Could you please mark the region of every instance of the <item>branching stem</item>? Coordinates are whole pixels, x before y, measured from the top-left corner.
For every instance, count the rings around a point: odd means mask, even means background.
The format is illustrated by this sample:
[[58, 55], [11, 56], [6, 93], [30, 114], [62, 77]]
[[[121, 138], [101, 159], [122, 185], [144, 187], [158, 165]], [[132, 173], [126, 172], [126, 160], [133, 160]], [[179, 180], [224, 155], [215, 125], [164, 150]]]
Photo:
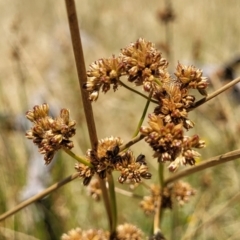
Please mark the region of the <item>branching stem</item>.
[[8, 211], [1, 215], [0, 216], [0, 221], [1, 221], [11, 216], [19, 211], [24, 208], [36, 201], [41, 199], [68, 183], [75, 179], [79, 176], [79, 173], [75, 173], [70, 176], [57, 183], [54, 184], [40, 193], [24, 201], [16, 206], [11, 210]]
[[222, 87], [209, 95], [208, 96], [203, 98], [196, 102], [195, 103], [192, 107], [187, 110], [190, 111], [196, 108], [210, 100], [217, 96], [223, 92], [227, 90], [232, 87], [239, 82], [240, 82], [240, 77], [238, 77]]
[[181, 171], [177, 173], [169, 178], [165, 180], [164, 185], [166, 185], [179, 179], [190, 175], [192, 174], [208, 168], [224, 163], [240, 158], [240, 149], [233, 151], [217, 156], [211, 158], [207, 160], [203, 161], [199, 164], [197, 165]]

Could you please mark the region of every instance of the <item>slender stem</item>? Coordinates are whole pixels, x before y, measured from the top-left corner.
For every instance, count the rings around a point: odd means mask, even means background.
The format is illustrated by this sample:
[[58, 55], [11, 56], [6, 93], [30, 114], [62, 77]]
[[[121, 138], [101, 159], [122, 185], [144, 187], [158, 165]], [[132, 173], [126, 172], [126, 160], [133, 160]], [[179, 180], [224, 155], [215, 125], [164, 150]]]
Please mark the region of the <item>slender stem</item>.
[[115, 192], [126, 196], [136, 198], [141, 199], [144, 197], [142, 196], [129, 191], [126, 191], [126, 190], [115, 187]]
[[79, 156], [78, 156], [71, 151], [71, 150], [64, 148], [62, 149], [69, 155], [80, 163], [81, 163], [87, 166], [92, 167], [92, 164], [90, 162], [83, 158]]
[[92, 146], [92, 148], [96, 149], [98, 142], [97, 135], [92, 108], [91, 102], [88, 99], [88, 92], [84, 90], [82, 86], [87, 80], [86, 70], [85, 66], [85, 62], [84, 58], [80, 32], [78, 24], [77, 14], [76, 12], [75, 1], [73, 0], [65, 0], [66, 6], [71, 37], [75, 60], [77, 71], [80, 88], [83, 106], [87, 125], [91, 142]]
[[114, 180], [112, 174], [108, 174], [108, 178], [109, 190], [110, 199], [111, 207], [113, 215], [113, 222], [111, 232], [113, 235], [116, 231], [117, 223], [117, 208], [116, 197], [114, 184]]
[[[88, 93], [83, 90], [82, 86], [87, 80], [86, 70], [82, 46], [81, 39], [76, 10], [75, 4], [75, 0], [65, 0], [66, 7], [72, 43], [75, 59], [81, 93], [82, 101], [89, 133], [92, 149], [96, 149], [98, 144], [97, 132], [96, 129], [93, 114], [91, 103], [88, 99]], [[109, 222], [110, 229], [112, 229], [113, 220], [112, 219], [112, 211], [110, 207], [110, 203], [105, 182], [99, 178], [100, 186], [103, 195], [104, 203], [108, 218]]]
[[29, 205], [36, 201], [41, 199], [48, 195], [52, 192], [58, 189], [68, 183], [75, 179], [79, 176], [79, 173], [75, 173], [73, 174], [59, 182], [54, 184], [40, 193], [24, 201], [16, 206], [11, 210], [8, 211], [1, 215], [0, 216], [0, 221], [1, 221], [12, 215]]
[[163, 163], [159, 162], [158, 165], [158, 172], [159, 182], [162, 189], [164, 186], [164, 168]]
[[200, 171], [217, 165], [224, 163], [240, 158], [240, 149], [233, 151], [217, 156], [211, 158], [207, 160], [203, 161], [199, 164], [197, 165], [181, 171], [177, 173], [171, 177], [165, 180], [164, 185], [166, 185], [179, 179], [183, 177], [189, 176], [189, 175]]
[[162, 217], [161, 216], [162, 212], [161, 203], [161, 198], [163, 190], [164, 184], [164, 168], [162, 163], [159, 163], [158, 166], [158, 173], [159, 181], [161, 188], [161, 193], [157, 200], [155, 204], [156, 204], [156, 210], [154, 216], [153, 226], [154, 234], [155, 234], [160, 231], [160, 226]]
[[[149, 99], [150, 98], [145, 95], [136, 90], [131, 88], [131, 87], [128, 86], [119, 79], [120, 84], [124, 87], [133, 92], [139, 95], [148, 100], [149, 100]], [[158, 104], [158, 101], [151, 99], [150, 100], [152, 102]]]
[[137, 136], [141, 127], [147, 112], [147, 110], [149, 106], [151, 100], [152, 92], [149, 94], [148, 100], [149, 101], [147, 101], [145, 106], [141, 117], [136, 130], [133, 136], [133, 138]]
[[203, 98], [196, 102], [195, 103], [192, 107], [187, 110], [190, 111], [203, 104], [212, 99], [218, 95], [232, 87], [239, 82], [240, 82], [240, 77], [239, 77], [235, 79], [222, 87], [209, 95], [207, 97]]
[[132, 139], [127, 143], [123, 145], [120, 146], [120, 151], [122, 151], [128, 148], [138, 142], [142, 140], [145, 136], [140, 134], [141, 135], [139, 135]]

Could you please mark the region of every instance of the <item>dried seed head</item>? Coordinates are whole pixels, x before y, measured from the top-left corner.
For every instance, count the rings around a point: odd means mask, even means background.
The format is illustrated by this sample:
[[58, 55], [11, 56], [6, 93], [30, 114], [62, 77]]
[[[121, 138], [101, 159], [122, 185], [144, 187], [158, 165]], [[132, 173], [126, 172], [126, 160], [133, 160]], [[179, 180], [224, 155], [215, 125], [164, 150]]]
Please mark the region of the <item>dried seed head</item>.
[[54, 156], [55, 152], [61, 148], [65, 148], [69, 149], [73, 148], [73, 142], [69, 139], [74, 136], [76, 131], [75, 126], [75, 121], [70, 120], [69, 115], [69, 110], [65, 109], [61, 109], [60, 116], [55, 119], [47, 115], [49, 111], [49, 107], [46, 103], [41, 105], [38, 105], [33, 108], [33, 111], [27, 111], [26, 116], [32, 123], [33, 121], [34, 125], [31, 129], [26, 132], [26, 136], [28, 139], [32, 139], [34, 143], [38, 146], [40, 153], [44, 154], [45, 164], [49, 164]]
[[66, 235], [66, 233], [62, 235], [61, 240], [88, 240], [92, 239], [101, 240], [108, 240], [110, 235], [109, 232], [104, 231], [100, 229], [98, 230], [91, 229], [87, 230], [83, 230], [80, 228], [70, 230]]
[[167, 59], [162, 58], [161, 54], [155, 47], [153, 43], [145, 41], [144, 39], [140, 38], [136, 42], [125, 48], [121, 50], [124, 66], [126, 72], [129, 77], [128, 78], [129, 82], [134, 82], [137, 86], [142, 85], [146, 91], [150, 91], [160, 87], [159, 83], [156, 83], [155, 79], [160, 77], [160, 71], [165, 70], [168, 64]]
[[185, 164], [194, 165], [195, 163], [195, 159], [201, 155], [191, 148], [201, 148], [205, 146], [205, 142], [196, 135], [189, 137], [184, 136], [183, 126], [182, 122], [177, 124], [172, 122], [168, 123], [164, 123], [164, 121], [160, 115], [149, 114], [149, 127], [142, 127], [140, 130], [141, 133], [146, 136], [145, 141], [151, 146], [154, 151], [154, 157], [158, 158], [158, 162], [163, 162], [170, 161], [169, 170], [172, 171], [176, 171], [180, 165], [187, 165]]
[[87, 71], [87, 75], [89, 78], [87, 82], [85, 83], [83, 87], [89, 92], [89, 99], [92, 101], [96, 101], [98, 97], [100, 89], [105, 93], [110, 89], [110, 85], [113, 84], [113, 88], [114, 92], [117, 88], [119, 83], [119, 78], [123, 73], [124, 72], [122, 60], [120, 57], [117, 57], [113, 56], [112, 58], [106, 59], [101, 59], [97, 61], [96, 61], [90, 65], [90, 70]]
[[144, 196], [143, 200], [140, 202], [140, 206], [143, 210], [146, 215], [151, 215], [155, 213], [156, 209], [157, 205], [158, 207], [158, 203], [160, 200], [160, 190], [159, 186], [155, 185], [152, 185], [150, 186], [151, 192], [150, 196]]
[[99, 180], [95, 178], [96, 179], [92, 179], [92, 180], [88, 186], [87, 190], [90, 196], [96, 201], [100, 201], [102, 193], [101, 188], [100, 190], [100, 185]]
[[207, 88], [208, 84], [207, 78], [202, 76], [202, 71], [193, 66], [185, 66], [178, 63], [178, 65], [175, 74], [177, 78], [181, 81], [184, 87], [189, 88], [198, 89], [201, 94], [203, 95], [207, 95], [206, 91], [204, 90]]
[[128, 223], [125, 223], [125, 224], [117, 226], [117, 239], [120, 240], [142, 240], [144, 235], [142, 231], [140, 229], [133, 225]]

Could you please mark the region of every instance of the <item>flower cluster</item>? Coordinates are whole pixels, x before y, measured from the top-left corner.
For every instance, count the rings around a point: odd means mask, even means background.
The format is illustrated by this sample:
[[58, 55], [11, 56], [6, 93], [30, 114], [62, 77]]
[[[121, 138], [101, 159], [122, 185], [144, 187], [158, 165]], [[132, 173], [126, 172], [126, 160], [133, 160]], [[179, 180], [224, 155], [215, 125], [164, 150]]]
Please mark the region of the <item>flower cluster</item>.
[[36, 105], [32, 111], [28, 111], [26, 114], [27, 119], [31, 121], [35, 125], [31, 129], [26, 132], [26, 137], [32, 140], [38, 147], [40, 153], [44, 155], [45, 164], [49, 164], [53, 158], [56, 151], [62, 148], [71, 149], [73, 148], [73, 142], [69, 139], [75, 135], [76, 130], [75, 128], [76, 122], [71, 120], [69, 114], [69, 110], [65, 109], [62, 109], [59, 116], [54, 119], [48, 115], [49, 113], [49, 107], [46, 103], [41, 105]]
[[151, 185], [150, 188], [151, 194], [148, 196], [144, 196], [143, 200], [140, 202], [140, 206], [143, 210], [146, 215], [150, 215], [155, 213], [158, 205], [158, 202], [161, 202], [161, 207], [164, 208], [172, 208], [173, 202], [175, 201], [181, 206], [188, 202], [190, 197], [195, 195], [196, 191], [187, 183], [182, 181], [178, 181], [173, 184], [165, 187], [161, 190], [159, 186], [155, 185]]
[[137, 227], [134, 225], [127, 223], [117, 226], [117, 234], [116, 239], [119, 240], [142, 240], [144, 236], [143, 232]]
[[75, 169], [79, 172], [79, 176], [83, 178], [84, 185], [88, 185], [92, 177], [96, 172], [101, 179], [105, 179], [108, 173], [110, 173], [114, 170], [121, 172], [118, 180], [121, 183], [125, 182], [132, 183], [137, 182], [141, 182], [141, 178], [150, 179], [151, 175], [148, 170], [144, 155], [139, 155], [136, 160], [133, 155], [132, 151], [128, 150], [120, 153], [120, 146], [122, 143], [122, 139], [118, 138], [109, 137], [101, 140], [99, 140], [97, 150], [88, 150], [86, 155], [91, 165], [90, 167], [80, 163], [76, 164]]
[[[101, 240], [106, 240], [110, 239], [110, 234], [108, 231], [104, 231], [100, 229], [98, 230], [92, 229], [86, 230], [82, 230], [81, 228], [77, 228], [69, 231], [69, 232], [62, 235], [61, 240], [94, 240], [92, 239]], [[118, 224], [114, 238], [114, 239], [119, 240], [142, 240], [144, 236], [143, 232], [137, 227], [131, 224], [127, 223], [124, 224], [120, 225], [119, 226]]]
[[171, 163], [168, 167], [170, 171], [174, 171], [181, 165], [187, 165], [185, 164], [194, 165], [195, 163], [195, 159], [201, 155], [191, 148], [202, 148], [205, 146], [205, 142], [199, 139], [198, 134], [191, 137], [184, 136], [183, 125], [182, 123], [177, 124], [177, 125], [172, 122], [168, 123], [165, 126], [163, 120], [160, 115], [150, 114], [149, 117], [149, 127], [141, 127], [141, 133], [146, 135], [145, 141], [151, 146], [154, 151], [154, 157], [158, 158], [158, 162], [163, 162], [170, 161]]
[[142, 86], [144, 91], [152, 94], [152, 100], [157, 103], [153, 113], [149, 115], [149, 126], [141, 128], [140, 132], [146, 136], [145, 141], [151, 146], [154, 151], [154, 157], [158, 158], [159, 162], [171, 161], [169, 168], [171, 171], [175, 171], [179, 165], [194, 164], [199, 153], [191, 148], [201, 148], [205, 146], [204, 142], [196, 135], [189, 137], [184, 136], [184, 129], [188, 130], [195, 125], [188, 117], [189, 110], [194, 107], [195, 101], [195, 96], [190, 94], [190, 90], [197, 89], [202, 95], [207, 96], [206, 89], [208, 85], [207, 78], [202, 76], [202, 71], [193, 66], [185, 66], [179, 63], [173, 77], [167, 70], [168, 62], [162, 56], [152, 43], [140, 38], [136, 42], [131, 44], [127, 47], [122, 49], [120, 55], [111, 59], [101, 59], [92, 64], [88, 73], [89, 78], [84, 86], [89, 92], [89, 96], [90, 100], [96, 100], [99, 94], [100, 87], [105, 92], [109, 91], [111, 83], [115, 91], [118, 85], [121, 85], [120, 76], [127, 76], [128, 81], [134, 83], [138, 86]]
[[89, 240], [93, 239], [100, 240], [108, 240], [110, 235], [109, 232], [101, 230], [96, 230], [92, 229], [86, 230], [82, 230], [81, 228], [71, 229], [68, 233], [65, 233], [62, 235], [61, 240]]
[[182, 206], [188, 202], [190, 197], [195, 195], [196, 191], [197, 190], [193, 189], [189, 183], [182, 181], [178, 181], [171, 185], [170, 185], [166, 187], [163, 189], [162, 200], [162, 207], [167, 208], [172, 208], [172, 205], [175, 200], [180, 206]]
[[166, 70], [168, 63], [166, 59], [162, 58], [161, 54], [155, 47], [153, 43], [145, 41], [144, 39], [140, 38], [136, 42], [125, 48], [121, 49], [121, 54], [117, 57], [113, 56], [112, 58], [106, 59], [100, 59], [91, 64], [90, 68], [87, 72], [88, 77], [88, 81], [83, 86], [89, 93], [89, 99], [92, 101], [96, 101], [99, 95], [99, 91], [102, 90], [105, 94], [110, 88], [111, 83], [115, 91], [121, 83], [119, 80], [121, 76], [128, 76], [128, 81], [133, 82], [138, 86], [143, 85], [144, 90], [148, 92], [156, 88], [160, 87], [161, 83], [157, 80], [160, 78], [162, 79], [166, 78], [167, 73]]
[[116, 90], [119, 84], [119, 77], [123, 75], [124, 71], [122, 60], [120, 57], [113, 57], [109, 59], [101, 59], [97, 61], [96, 61], [90, 65], [90, 69], [91, 70], [87, 71], [87, 75], [89, 78], [87, 82], [85, 83], [83, 87], [90, 93], [89, 98], [92, 101], [96, 101], [98, 97], [100, 89], [105, 93], [110, 89], [110, 86], [112, 83], [114, 91]]

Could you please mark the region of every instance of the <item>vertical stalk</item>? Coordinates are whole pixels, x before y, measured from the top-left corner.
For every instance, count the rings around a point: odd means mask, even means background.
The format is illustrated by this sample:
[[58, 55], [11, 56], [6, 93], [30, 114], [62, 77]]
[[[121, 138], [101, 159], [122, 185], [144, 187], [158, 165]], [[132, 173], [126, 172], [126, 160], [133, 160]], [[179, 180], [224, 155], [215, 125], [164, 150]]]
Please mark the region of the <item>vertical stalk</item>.
[[[96, 149], [98, 144], [98, 140], [97, 135], [94, 119], [91, 103], [88, 99], [88, 93], [83, 90], [82, 86], [87, 80], [86, 70], [82, 46], [81, 39], [76, 10], [75, 4], [75, 0], [65, 0], [66, 8], [67, 12], [70, 31], [75, 60], [78, 76], [81, 93], [85, 116], [92, 148], [92, 149]], [[102, 192], [105, 206], [109, 222], [110, 229], [112, 229], [113, 222], [112, 215], [112, 210], [111, 210], [109, 198], [105, 182], [99, 178], [100, 185]]]
[[113, 217], [113, 222], [111, 232], [113, 234], [115, 234], [116, 229], [117, 225], [117, 209], [116, 196], [115, 191], [114, 180], [112, 174], [108, 174], [109, 193], [111, 206]]
[[141, 127], [147, 112], [147, 110], [149, 106], [151, 100], [152, 94], [153, 93], [152, 91], [149, 95], [148, 99], [145, 106], [141, 117], [136, 130], [133, 136], [133, 138], [137, 136]]
[[164, 175], [163, 177], [164, 171], [164, 167], [162, 163], [160, 162], [159, 161], [158, 168], [158, 175], [160, 188], [161, 190], [160, 195], [157, 200], [156, 203], [156, 211], [154, 217], [153, 227], [154, 233], [155, 235], [157, 232], [161, 232], [160, 228], [162, 216], [162, 210], [161, 205], [162, 193], [164, 185]]

